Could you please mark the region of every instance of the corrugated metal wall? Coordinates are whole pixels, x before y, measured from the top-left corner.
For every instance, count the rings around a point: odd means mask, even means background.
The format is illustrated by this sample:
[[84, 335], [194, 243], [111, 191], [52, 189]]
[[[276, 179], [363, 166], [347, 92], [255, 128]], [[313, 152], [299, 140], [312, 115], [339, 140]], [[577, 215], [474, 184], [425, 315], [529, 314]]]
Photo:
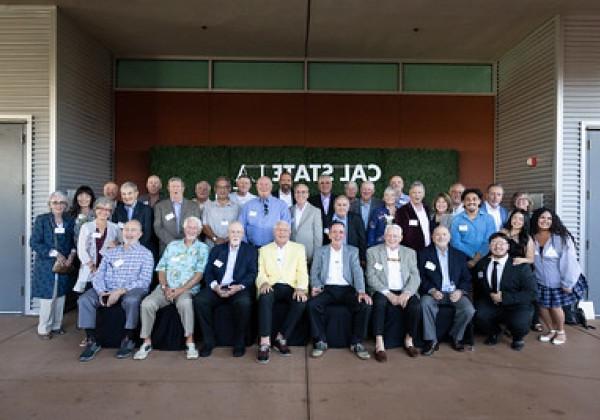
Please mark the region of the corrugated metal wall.
[[102, 193], [102, 184], [113, 177], [113, 93], [112, 89], [113, 59], [110, 51], [77, 27], [74, 23], [59, 10], [57, 24], [57, 185], [64, 190], [74, 189], [83, 184], [89, 185], [98, 193]]
[[51, 186], [50, 138], [52, 129], [50, 108], [52, 99], [51, 71], [53, 51], [55, 9], [48, 7], [28, 7], [0, 6], [0, 79], [0, 114], [29, 114], [33, 116], [32, 172], [32, 216], [48, 211], [47, 202]]
[[[516, 190], [544, 194], [544, 204], [554, 207], [554, 189], [556, 138], [557, 128], [556, 118], [557, 112], [557, 55], [558, 17], [545, 23], [500, 58], [497, 64], [497, 88], [495, 166], [495, 179], [505, 186], [505, 202]], [[536, 156], [538, 163], [537, 168], [531, 168], [526, 165], [526, 159], [531, 156]]]
[[562, 193], [559, 203], [559, 213], [566, 224], [578, 241], [581, 239], [582, 231], [586, 227], [581, 224], [581, 214], [586, 203], [581, 201], [581, 189], [586, 187], [581, 184], [580, 173], [580, 166], [587, 164], [581, 161], [581, 144], [580, 121], [600, 121], [600, 15], [594, 16], [567, 16], [562, 19], [564, 48], [563, 117], [563, 149], [562, 176], [559, 183]]

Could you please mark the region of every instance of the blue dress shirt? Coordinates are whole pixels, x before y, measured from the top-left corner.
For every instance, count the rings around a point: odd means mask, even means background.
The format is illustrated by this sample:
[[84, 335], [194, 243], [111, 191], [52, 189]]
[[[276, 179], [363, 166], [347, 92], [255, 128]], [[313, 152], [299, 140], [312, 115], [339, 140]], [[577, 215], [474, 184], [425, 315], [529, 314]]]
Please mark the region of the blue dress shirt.
[[273, 241], [273, 228], [278, 221], [283, 220], [287, 222], [291, 227], [291, 218], [287, 204], [283, 201], [272, 196], [263, 199], [259, 197], [250, 200], [242, 209], [240, 213], [239, 220], [243, 225], [245, 232], [244, 240], [249, 243], [258, 247], [263, 246]]

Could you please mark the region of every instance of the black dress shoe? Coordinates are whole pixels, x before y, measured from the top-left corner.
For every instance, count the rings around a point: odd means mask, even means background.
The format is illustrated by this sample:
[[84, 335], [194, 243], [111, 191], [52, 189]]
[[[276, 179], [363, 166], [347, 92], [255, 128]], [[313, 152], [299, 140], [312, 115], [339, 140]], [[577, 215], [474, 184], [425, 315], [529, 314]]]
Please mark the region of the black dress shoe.
[[522, 340], [513, 340], [511, 344], [511, 348], [516, 351], [519, 351], [523, 349], [525, 345], [525, 342]]
[[202, 357], [209, 357], [212, 353], [214, 346], [207, 345], [203, 345], [199, 353], [199, 356]]
[[245, 354], [246, 348], [243, 346], [237, 346], [233, 348], [233, 357], [243, 357]]
[[427, 356], [431, 356], [433, 355], [435, 351], [439, 350], [439, 343], [434, 341], [430, 341], [432, 342], [427, 343], [423, 350], [422, 351], [422, 355]]
[[404, 347], [404, 349], [408, 356], [413, 358], [418, 356], [419, 353], [415, 346], [410, 346], [408, 347]]
[[452, 348], [456, 351], [460, 352], [464, 352], [465, 351], [465, 347], [463, 343], [457, 340], [452, 342]]
[[497, 334], [491, 334], [493, 335], [489, 335], [483, 343], [490, 346], [495, 345], [498, 343], [498, 338]]

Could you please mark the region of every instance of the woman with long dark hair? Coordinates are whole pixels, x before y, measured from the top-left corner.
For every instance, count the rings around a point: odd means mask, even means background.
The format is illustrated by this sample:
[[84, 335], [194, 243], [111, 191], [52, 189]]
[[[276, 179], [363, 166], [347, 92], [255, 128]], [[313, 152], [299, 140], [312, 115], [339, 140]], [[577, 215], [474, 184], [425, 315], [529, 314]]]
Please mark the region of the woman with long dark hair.
[[582, 273], [581, 269], [577, 260], [576, 251], [573, 237], [555, 212], [547, 208], [540, 208], [533, 213], [531, 223], [531, 231], [535, 244], [535, 255], [534, 260], [535, 274], [538, 284], [538, 296], [539, 314], [548, 331], [539, 336], [540, 341], [560, 345], [566, 343], [566, 334], [564, 330], [565, 317], [562, 307], [576, 302], [578, 296], [574, 292], [580, 285], [578, 281]]
[[69, 212], [70, 216], [75, 220], [75, 243], [77, 243], [80, 229], [82, 225], [90, 221], [94, 220], [95, 214], [93, 210], [95, 201], [95, 195], [92, 189], [86, 185], [81, 185], [76, 191], [73, 197], [71, 208]]

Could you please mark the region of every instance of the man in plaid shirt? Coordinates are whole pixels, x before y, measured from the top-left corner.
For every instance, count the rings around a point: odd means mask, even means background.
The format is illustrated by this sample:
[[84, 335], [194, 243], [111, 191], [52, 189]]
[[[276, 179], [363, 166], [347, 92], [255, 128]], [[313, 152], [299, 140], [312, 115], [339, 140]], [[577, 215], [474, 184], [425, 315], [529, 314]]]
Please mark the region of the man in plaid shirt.
[[116, 358], [126, 358], [130, 356], [134, 347], [134, 343], [132, 339], [133, 331], [137, 326], [139, 319], [140, 302], [147, 293], [151, 281], [154, 263], [152, 253], [138, 242], [142, 234], [142, 227], [138, 220], [131, 220], [124, 225], [123, 232], [124, 244], [114, 247], [106, 252], [99, 267], [92, 280], [93, 287], [86, 291], [78, 300], [79, 312], [78, 324], [80, 329], [85, 329], [87, 338], [86, 349], [80, 354], [80, 361], [84, 362], [92, 360], [101, 347], [96, 341], [96, 311], [99, 306], [109, 307], [120, 302], [126, 314], [125, 332], [121, 345], [116, 354]]

